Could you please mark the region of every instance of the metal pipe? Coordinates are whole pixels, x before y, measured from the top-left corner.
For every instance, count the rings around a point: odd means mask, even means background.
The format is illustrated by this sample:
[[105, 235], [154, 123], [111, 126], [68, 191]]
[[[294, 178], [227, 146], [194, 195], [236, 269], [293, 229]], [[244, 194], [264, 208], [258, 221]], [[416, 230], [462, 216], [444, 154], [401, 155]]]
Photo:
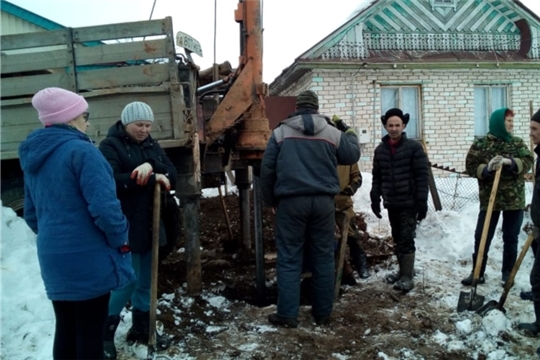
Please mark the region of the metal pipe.
[[204, 85], [198, 88], [197, 89], [197, 94], [201, 94], [203, 92], [213, 89], [222, 85], [225, 83], [225, 80], [222, 79], [222, 80], [215, 81], [211, 83]]
[[251, 213], [250, 190], [251, 186], [250, 167], [247, 168], [235, 170], [236, 174], [235, 181], [239, 191], [240, 218], [241, 224], [241, 235], [242, 247], [245, 249], [251, 249]]
[[250, 196], [248, 187], [239, 188], [239, 196], [241, 215], [241, 235], [243, 248], [247, 249], [251, 248], [250, 209]]
[[266, 283], [264, 264], [263, 229], [262, 196], [260, 180], [260, 176], [253, 176], [253, 194], [254, 216], [255, 244], [256, 272], [256, 278], [257, 300], [258, 305], [262, 306], [266, 305], [266, 288], [265, 281]]

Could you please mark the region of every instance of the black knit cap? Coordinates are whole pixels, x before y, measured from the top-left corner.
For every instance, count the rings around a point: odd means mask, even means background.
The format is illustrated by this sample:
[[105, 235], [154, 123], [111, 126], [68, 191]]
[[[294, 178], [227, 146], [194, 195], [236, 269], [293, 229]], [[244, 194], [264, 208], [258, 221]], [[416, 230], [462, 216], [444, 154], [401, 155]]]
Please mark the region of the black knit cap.
[[385, 114], [386, 115], [381, 116], [381, 120], [384, 126], [385, 125], [386, 126], [387, 121], [390, 117], [395, 116], [400, 117], [405, 125], [409, 122], [410, 117], [408, 113], [404, 114], [403, 113], [401, 109], [397, 108], [393, 108], [388, 110]]
[[298, 94], [296, 98], [296, 108], [304, 108], [319, 109], [319, 106], [318, 97], [316, 93], [310, 90], [305, 90]]
[[531, 117], [531, 121], [535, 121], [540, 123], [540, 109]]

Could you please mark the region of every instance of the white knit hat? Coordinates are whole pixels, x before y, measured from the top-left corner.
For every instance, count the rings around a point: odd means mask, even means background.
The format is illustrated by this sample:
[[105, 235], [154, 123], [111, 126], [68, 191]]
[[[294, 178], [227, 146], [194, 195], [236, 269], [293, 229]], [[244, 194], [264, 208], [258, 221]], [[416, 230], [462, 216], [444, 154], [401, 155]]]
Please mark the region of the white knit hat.
[[154, 122], [154, 115], [152, 110], [148, 104], [141, 102], [132, 102], [125, 106], [121, 114], [121, 121], [123, 125], [127, 125], [127, 124], [138, 121], [149, 121]]

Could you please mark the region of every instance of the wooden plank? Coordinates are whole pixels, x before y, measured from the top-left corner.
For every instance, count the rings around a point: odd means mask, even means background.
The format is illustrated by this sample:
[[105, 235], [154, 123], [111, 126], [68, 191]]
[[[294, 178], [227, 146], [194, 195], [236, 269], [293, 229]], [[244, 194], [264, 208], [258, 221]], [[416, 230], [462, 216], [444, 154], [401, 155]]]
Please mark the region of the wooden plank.
[[69, 29], [59, 29], [59, 30], [36, 32], [20, 34], [4, 35], [0, 37], [0, 45], [3, 52], [11, 50], [28, 48], [52, 46], [53, 45], [65, 45]]
[[10, 54], [2, 57], [1, 72], [4, 76], [4, 74], [32, 71], [36, 71], [67, 67], [69, 65], [71, 58], [68, 53], [67, 49], [61, 49], [59, 50], [55, 50], [43, 52], [28, 53], [20, 54]]
[[84, 27], [73, 29], [73, 38], [75, 42], [101, 41], [108, 40], [149, 36], [163, 35], [166, 21], [172, 22], [171, 17], [166, 17], [168, 18], [149, 21], [127, 22], [128, 23], [111, 24], [96, 26]]
[[78, 66], [125, 62], [150, 59], [165, 58], [169, 56], [167, 52], [167, 39], [152, 40], [133, 42], [128, 42], [88, 47], [78, 47], [75, 52], [76, 63]]
[[146, 84], [157, 84], [169, 81], [169, 73], [167, 64], [154, 64], [147, 65], [120, 67], [113, 68], [79, 72], [77, 81], [79, 89], [97, 89], [124, 86]]
[[64, 72], [51, 74], [8, 78], [2, 78], [1, 85], [2, 98], [29, 95], [33, 95], [37, 92], [47, 87], [61, 87], [69, 90], [73, 90], [71, 87], [71, 80], [69, 75]]

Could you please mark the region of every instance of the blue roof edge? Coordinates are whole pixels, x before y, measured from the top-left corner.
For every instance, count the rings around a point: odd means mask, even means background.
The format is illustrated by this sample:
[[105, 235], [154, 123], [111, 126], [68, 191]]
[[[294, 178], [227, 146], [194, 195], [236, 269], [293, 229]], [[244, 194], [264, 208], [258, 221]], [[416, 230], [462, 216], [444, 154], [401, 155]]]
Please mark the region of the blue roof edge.
[[17, 17], [21, 18], [35, 25], [43, 28], [46, 30], [54, 30], [67, 28], [62, 25], [43, 17], [25, 9], [16, 5], [5, 0], [0, 0], [0, 9], [5, 12]]

